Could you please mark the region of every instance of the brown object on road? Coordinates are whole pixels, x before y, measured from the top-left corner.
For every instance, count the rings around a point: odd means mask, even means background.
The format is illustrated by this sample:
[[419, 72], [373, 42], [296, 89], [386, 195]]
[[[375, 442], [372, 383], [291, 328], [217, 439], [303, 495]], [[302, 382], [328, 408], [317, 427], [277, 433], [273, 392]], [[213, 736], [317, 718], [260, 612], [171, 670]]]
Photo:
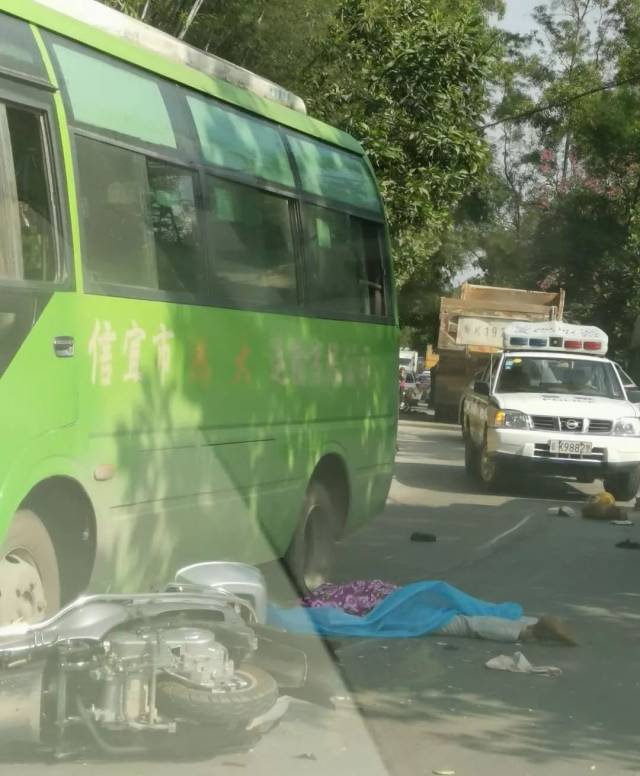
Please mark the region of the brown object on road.
[[559, 618], [554, 616], [544, 615], [535, 624], [527, 627], [527, 634], [532, 640], [546, 642], [558, 642], [570, 646], [577, 646], [577, 642], [570, 633], [564, 622]]
[[600, 493], [590, 497], [586, 503], [582, 506], [582, 514], [585, 519], [602, 520], [608, 521], [622, 519], [625, 517], [625, 511], [616, 505], [614, 497], [605, 491]]

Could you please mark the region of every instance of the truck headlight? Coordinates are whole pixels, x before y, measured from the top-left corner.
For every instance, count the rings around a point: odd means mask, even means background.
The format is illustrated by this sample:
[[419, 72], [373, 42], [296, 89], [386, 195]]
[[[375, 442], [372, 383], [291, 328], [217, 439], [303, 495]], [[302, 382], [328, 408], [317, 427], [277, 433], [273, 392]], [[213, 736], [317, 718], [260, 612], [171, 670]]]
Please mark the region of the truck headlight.
[[640, 436], [640, 419], [633, 417], [625, 417], [616, 420], [613, 426], [613, 434], [621, 436]]
[[529, 429], [530, 425], [529, 416], [521, 412], [512, 410], [497, 410], [494, 419], [494, 426], [498, 428], [525, 429]]

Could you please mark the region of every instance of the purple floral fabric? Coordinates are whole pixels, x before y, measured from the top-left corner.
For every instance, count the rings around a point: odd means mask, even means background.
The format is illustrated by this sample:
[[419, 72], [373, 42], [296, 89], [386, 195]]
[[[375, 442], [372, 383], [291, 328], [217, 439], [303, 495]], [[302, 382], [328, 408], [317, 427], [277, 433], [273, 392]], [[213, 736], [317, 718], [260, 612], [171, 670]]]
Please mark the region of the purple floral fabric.
[[338, 608], [349, 614], [360, 616], [367, 614], [382, 600], [399, 587], [398, 586], [381, 580], [360, 580], [342, 584], [326, 583], [320, 586], [309, 595], [302, 599], [302, 605], [309, 608], [332, 607]]

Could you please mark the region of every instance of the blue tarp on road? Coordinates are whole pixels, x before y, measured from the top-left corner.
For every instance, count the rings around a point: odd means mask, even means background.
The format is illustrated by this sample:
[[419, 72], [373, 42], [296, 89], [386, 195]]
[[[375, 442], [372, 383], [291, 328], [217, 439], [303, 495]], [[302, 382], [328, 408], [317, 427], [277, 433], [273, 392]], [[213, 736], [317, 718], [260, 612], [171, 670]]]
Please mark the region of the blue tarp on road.
[[350, 615], [335, 607], [306, 608], [302, 607], [280, 608], [270, 603], [268, 615], [270, 625], [291, 632], [303, 634], [317, 634], [328, 637], [390, 638], [407, 638], [423, 636], [444, 627], [455, 615], [498, 617], [515, 621], [523, 616], [522, 606], [514, 603], [495, 604], [477, 599], [444, 582], [438, 581], [421, 581], [399, 588], [378, 604], [365, 616]]

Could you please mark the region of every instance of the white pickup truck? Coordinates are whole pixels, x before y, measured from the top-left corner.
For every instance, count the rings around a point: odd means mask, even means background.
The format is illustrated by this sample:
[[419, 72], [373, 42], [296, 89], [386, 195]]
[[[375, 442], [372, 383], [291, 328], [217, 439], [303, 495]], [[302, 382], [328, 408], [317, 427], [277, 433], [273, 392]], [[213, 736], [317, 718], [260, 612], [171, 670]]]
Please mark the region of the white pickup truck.
[[495, 357], [464, 398], [462, 419], [466, 471], [491, 489], [515, 482], [527, 471], [576, 477], [581, 483], [603, 478], [606, 489], [618, 500], [626, 501], [635, 497], [640, 485], [640, 407], [640, 389], [623, 385], [619, 368], [605, 356], [608, 344], [606, 333], [596, 328], [551, 322], [512, 325], [504, 333], [504, 351]]

